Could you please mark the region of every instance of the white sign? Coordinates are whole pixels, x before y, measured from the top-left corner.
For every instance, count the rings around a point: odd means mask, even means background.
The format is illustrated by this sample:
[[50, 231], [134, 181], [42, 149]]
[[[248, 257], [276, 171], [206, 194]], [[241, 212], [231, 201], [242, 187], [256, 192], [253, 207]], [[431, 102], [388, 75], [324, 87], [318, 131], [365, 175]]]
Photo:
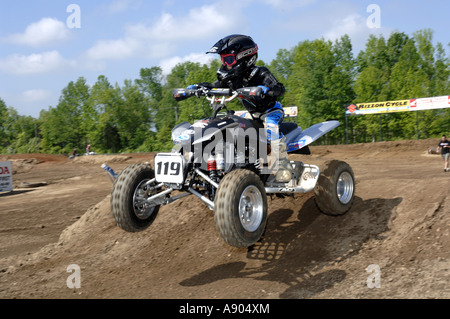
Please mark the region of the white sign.
[[160, 153], [155, 156], [154, 162], [155, 168], [155, 177], [157, 182], [167, 183], [171, 183], [180, 184], [184, 182], [184, 158], [182, 155], [178, 156], [171, 153], [168, 154], [164, 153]]
[[409, 110], [412, 111], [424, 110], [435, 109], [446, 108], [450, 107], [450, 96], [440, 96], [436, 97], [431, 97], [425, 98], [411, 99], [410, 101]]
[[13, 189], [12, 174], [12, 166], [10, 161], [6, 162], [0, 162], [0, 192], [7, 191], [12, 191]]

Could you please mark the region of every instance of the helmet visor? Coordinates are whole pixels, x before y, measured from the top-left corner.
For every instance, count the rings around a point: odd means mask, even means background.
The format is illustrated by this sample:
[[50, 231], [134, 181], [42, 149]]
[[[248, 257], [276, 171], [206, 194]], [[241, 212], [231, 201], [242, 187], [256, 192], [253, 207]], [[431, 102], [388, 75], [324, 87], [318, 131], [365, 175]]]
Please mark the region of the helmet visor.
[[225, 67], [225, 65], [232, 66], [237, 62], [235, 54], [221, 54], [221, 57], [222, 63]]

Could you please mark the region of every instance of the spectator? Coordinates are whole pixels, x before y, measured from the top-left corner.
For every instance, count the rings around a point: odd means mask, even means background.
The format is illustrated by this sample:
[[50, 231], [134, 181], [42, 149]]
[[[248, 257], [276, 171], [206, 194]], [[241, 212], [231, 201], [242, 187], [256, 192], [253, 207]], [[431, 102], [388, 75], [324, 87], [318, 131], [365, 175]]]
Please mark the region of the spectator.
[[441, 141], [439, 142], [438, 146], [438, 150], [440, 150], [441, 155], [444, 161], [444, 172], [446, 172], [450, 171], [449, 167], [450, 147], [450, 143], [447, 139], [445, 135], [442, 135]]

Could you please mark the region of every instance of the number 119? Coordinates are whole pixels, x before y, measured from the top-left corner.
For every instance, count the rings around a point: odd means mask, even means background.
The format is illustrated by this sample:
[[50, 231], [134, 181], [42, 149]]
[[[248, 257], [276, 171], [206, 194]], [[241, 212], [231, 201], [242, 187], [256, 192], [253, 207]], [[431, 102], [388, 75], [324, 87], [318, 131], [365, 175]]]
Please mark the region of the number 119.
[[[173, 163], [167, 162], [158, 162], [157, 165], [157, 174], [160, 175], [169, 175], [169, 163], [170, 165], [170, 175], [179, 175], [180, 173], [181, 166], [180, 163], [176, 162], [171, 162]], [[164, 172], [162, 172], [163, 168], [164, 166]]]

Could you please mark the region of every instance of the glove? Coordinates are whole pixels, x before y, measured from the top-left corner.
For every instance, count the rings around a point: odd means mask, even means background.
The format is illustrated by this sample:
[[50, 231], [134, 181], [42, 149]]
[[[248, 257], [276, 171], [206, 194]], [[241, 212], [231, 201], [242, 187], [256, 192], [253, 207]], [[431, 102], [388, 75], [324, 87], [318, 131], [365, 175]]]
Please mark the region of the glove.
[[262, 88], [263, 93], [266, 94], [267, 94], [267, 93], [270, 89], [268, 87], [261, 85], [257, 86], [261, 88]]
[[208, 82], [202, 82], [198, 84], [200, 87], [204, 87], [210, 89], [212, 88], [212, 84]]
[[269, 88], [265, 86], [261, 85], [259, 85], [258, 88], [260, 88], [262, 92], [260, 93], [259, 97], [260, 99], [264, 99], [268, 92], [271, 93]]
[[198, 84], [192, 84], [194, 85], [190, 85], [185, 89], [190, 89], [194, 90], [198, 89]]
[[212, 84], [207, 82], [201, 82], [201, 83], [190, 85], [186, 88], [189, 89], [191, 89], [196, 90], [203, 87], [210, 89], [212, 88]]

